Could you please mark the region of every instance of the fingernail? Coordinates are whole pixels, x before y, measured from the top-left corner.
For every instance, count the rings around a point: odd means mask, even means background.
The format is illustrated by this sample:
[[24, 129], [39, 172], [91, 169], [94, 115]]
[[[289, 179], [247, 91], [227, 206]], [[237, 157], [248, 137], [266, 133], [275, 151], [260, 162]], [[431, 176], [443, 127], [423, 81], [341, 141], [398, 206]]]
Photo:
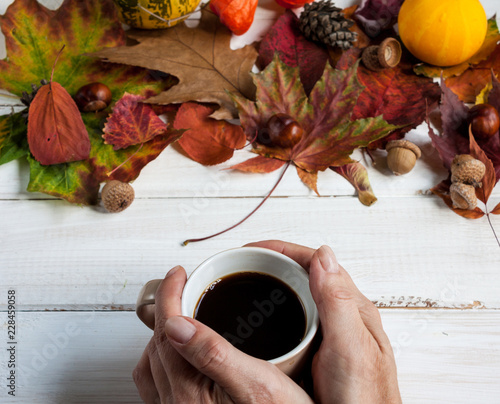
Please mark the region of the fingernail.
[[178, 316], [168, 318], [165, 324], [165, 331], [169, 339], [181, 344], [186, 344], [191, 340], [194, 335], [196, 331], [196, 327], [191, 323], [183, 317]]
[[165, 277], [169, 277], [177, 272], [180, 268], [180, 266], [176, 266], [174, 267], [167, 273]]
[[330, 247], [323, 245], [318, 250], [318, 258], [322, 267], [326, 272], [335, 273], [339, 273], [339, 267], [338, 263], [335, 258], [334, 254]]

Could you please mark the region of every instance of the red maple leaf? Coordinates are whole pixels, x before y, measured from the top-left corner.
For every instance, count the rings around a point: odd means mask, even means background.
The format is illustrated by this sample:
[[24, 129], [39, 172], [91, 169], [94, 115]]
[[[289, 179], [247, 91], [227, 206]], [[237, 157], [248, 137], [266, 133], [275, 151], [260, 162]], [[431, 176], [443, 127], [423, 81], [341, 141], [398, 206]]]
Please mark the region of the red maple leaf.
[[[403, 61], [398, 66], [378, 72], [374, 72], [368, 69], [361, 64], [358, 69], [358, 79], [365, 88], [359, 97], [352, 114], [352, 119], [357, 119], [382, 115], [385, 120], [391, 124], [401, 126], [401, 128], [395, 131], [389, 136], [369, 144], [369, 149], [384, 148], [388, 141], [404, 137], [404, 134], [420, 125], [425, 119], [427, 109], [433, 109], [439, 100], [441, 93], [439, 86], [429, 78], [417, 76], [413, 73], [411, 64]], [[343, 54], [336, 67], [344, 70], [354, 65], [361, 55], [362, 49], [354, 48]]]
[[315, 84], [321, 77], [329, 57], [326, 47], [306, 39], [299, 28], [298, 18], [291, 10], [287, 10], [275, 23], [263, 39], [259, 47], [259, 57], [258, 62], [261, 68], [264, 68], [271, 63], [276, 52], [285, 64], [292, 67], [299, 67], [300, 79], [306, 93], [309, 94]]
[[141, 144], [147, 142], [157, 136], [165, 133], [167, 129], [167, 125], [158, 117], [151, 106], [142, 102], [147, 97], [125, 93], [121, 99], [114, 105], [113, 112], [109, 117], [105, 125], [103, 137], [106, 144], [112, 144], [114, 150], [124, 149], [132, 145]]
[[[191, 242], [204, 240], [226, 232], [246, 220], [269, 198], [290, 165], [294, 165], [300, 178], [308, 187], [317, 192], [316, 186], [318, 173], [332, 167], [340, 167], [354, 162], [350, 157], [354, 149], [367, 146], [371, 142], [385, 136], [398, 127], [388, 124], [381, 116], [352, 120], [351, 113], [363, 88], [357, 78], [358, 63], [345, 71], [334, 69], [328, 63], [321, 78], [316, 84], [308, 97], [300, 81], [299, 68], [287, 66], [277, 55], [261, 74], [253, 76], [257, 90], [255, 102], [237, 95], [232, 95], [238, 109], [241, 123], [248, 138], [255, 140], [252, 151], [260, 155], [231, 168], [245, 171], [260, 172], [273, 171], [281, 166], [285, 167], [274, 187], [254, 210], [234, 226], [208, 237], [186, 240], [184, 244]], [[273, 143], [269, 135], [271, 128], [267, 125], [278, 113], [292, 119], [294, 125], [298, 125], [302, 130], [301, 136], [288, 143]], [[356, 180], [356, 176], [352, 174], [351, 179]]]

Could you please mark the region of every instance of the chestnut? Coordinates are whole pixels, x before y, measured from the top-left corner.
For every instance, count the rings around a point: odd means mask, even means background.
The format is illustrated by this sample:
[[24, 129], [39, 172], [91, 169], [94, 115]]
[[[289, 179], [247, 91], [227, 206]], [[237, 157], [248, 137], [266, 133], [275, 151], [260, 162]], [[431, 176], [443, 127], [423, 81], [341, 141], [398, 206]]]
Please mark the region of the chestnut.
[[498, 112], [492, 105], [486, 104], [477, 104], [470, 109], [468, 113], [468, 124], [471, 125], [471, 130], [475, 138], [482, 140], [487, 140], [496, 134], [499, 130], [500, 124], [500, 120]]
[[83, 86], [76, 92], [74, 99], [81, 112], [93, 112], [102, 110], [109, 106], [112, 100], [111, 90], [104, 83], [94, 82]]
[[265, 129], [259, 133], [258, 140], [262, 145], [274, 146], [284, 148], [292, 148], [299, 142], [303, 134], [303, 130], [299, 123], [294, 120], [293, 118], [286, 114], [282, 113], [278, 113], [270, 117], [266, 124]]

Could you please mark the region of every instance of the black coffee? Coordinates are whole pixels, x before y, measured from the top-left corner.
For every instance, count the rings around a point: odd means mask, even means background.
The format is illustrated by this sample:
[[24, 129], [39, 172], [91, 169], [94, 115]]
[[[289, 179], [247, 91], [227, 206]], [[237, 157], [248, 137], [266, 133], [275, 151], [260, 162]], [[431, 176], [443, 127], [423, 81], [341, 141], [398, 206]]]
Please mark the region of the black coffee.
[[287, 285], [277, 278], [266, 274], [255, 272], [241, 272], [220, 278], [210, 286], [200, 298], [195, 310], [195, 318], [207, 325], [219, 333], [236, 347], [249, 355], [266, 360], [273, 359], [285, 354], [296, 347], [302, 340], [305, 334], [306, 326], [306, 320], [305, 311], [301, 301], [295, 292]]

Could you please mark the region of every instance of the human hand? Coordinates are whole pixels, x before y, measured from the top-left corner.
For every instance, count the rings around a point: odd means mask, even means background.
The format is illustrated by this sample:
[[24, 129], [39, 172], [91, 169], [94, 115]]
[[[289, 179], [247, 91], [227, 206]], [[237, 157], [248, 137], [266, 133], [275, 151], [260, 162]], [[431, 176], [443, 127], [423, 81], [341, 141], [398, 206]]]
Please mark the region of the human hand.
[[200, 403], [209, 404], [215, 403], [256, 404], [296, 403], [313, 404], [311, 398], [291, 379], [270, 363], [250, 356], [235, 348], [220, 335], [196, 320], [181, 316], [181, 298], [186, 279], [186, 273], [182, 267], [177, 266], [170, 271], [160, 285], [155, 295], [155, 328], [154, 333], [133, 373], [133, 377], [142, 399], [148, 404]]
[[317, 250], [283, 241], [271, 240], [248, 244], [247, 246], [268, 248], [284, 254], [295, 260], [309, 272], [311, 292], [318, 309], [323, 339], [320, 347], [314, 358], [311, 368], [316, 402], [323, 404], [401, 404], [401, 399], [397, 379], [397, 373], [394, 355], [388, 338], [383, 329], [379, 312], [375, 305], [360, 292], [345, 269], [339, 265], [333, 252], [329, 247], [324, 246]]

